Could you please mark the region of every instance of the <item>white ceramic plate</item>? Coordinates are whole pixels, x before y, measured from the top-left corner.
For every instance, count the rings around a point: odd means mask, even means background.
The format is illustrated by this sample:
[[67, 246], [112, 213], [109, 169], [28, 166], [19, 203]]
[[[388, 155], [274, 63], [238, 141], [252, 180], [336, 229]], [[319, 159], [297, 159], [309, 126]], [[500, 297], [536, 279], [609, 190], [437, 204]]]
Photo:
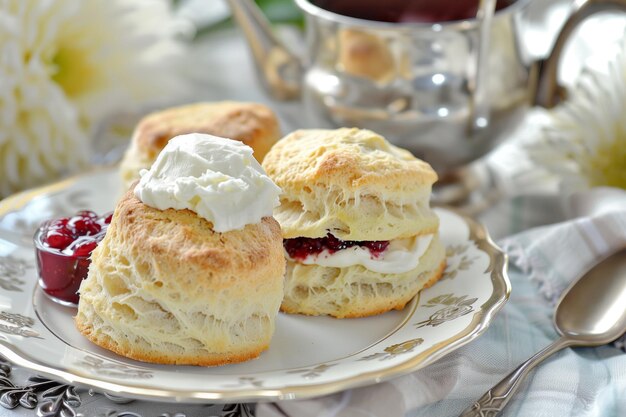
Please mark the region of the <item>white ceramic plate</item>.
[[19, 195], [0, 201], [0, 352], [13, 362], [43, 375], [127, 397], [176, 401], [250, 401], [312, 397], [377, 382], [421, 368], [474, 339], [486, 329], [495, 313], [504, 305], [511, 290], [506, 274], [506, 257], [491, 241], [481, 226], [448, 210], [437, 209], [441, 222], [441, 236], [448, 252], [448, 265], [442, 280], [416, 297], [404, 310], [369, 318], [337, 320], [332, 318], [279, 314], [271, 347], [257, 359], [246, 363], [211, 368], [146, 364], [124, 358], [93, 345], [79, 334], [72, 323], [75, 310], [52, 303], [38, 288], [32, 239], [32, 233], [42, 220], [72, 214], [81, 209], [91, 209], [100, 213], [112, 210], [122, 191], [116, 169], [110, 168]]

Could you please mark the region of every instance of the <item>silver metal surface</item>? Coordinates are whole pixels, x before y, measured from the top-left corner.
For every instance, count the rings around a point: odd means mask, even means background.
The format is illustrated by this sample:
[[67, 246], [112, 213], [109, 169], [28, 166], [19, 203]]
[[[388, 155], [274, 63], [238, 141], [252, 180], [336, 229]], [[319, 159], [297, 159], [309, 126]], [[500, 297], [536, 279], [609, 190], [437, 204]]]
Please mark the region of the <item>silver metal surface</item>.
[[469, 408], [462, 413], [460, 417], [478, 417], [488, 415], [494, 417], [502, 411], [519, 388], [529, 371], [549, 356], [565, 347], [572, 346], [596, 346], [608, 343], [623, 335], [626, 331], [626, 250], [625, 248], [596, 265], [566, 291], [557, 305], [554, 317], [554, 324], [561, 337], [522, 364], [498, 383]]
[[[306, 17], [306, 44], [302, 46], [304, 61], [300, 67], [296, 56], [289, 53], [272, 34], [268, 24], [251, 0], [228, 0], [235, 18], [249, 42], [261, 79], [274, 97], [295, 98], [300, 90], [306, 106], [307, 125], [323, 128], [350, 126], [372, 129], [430, 163], [441, 174], [455, 170], [482, 156], [519, 123], [532, 103], [547, 105], [555, 104], [562, 91], [556, 83], [556, 72], [561, 49], [579, 22], [596, 11], [625, 8], [626, 0], [581, 0], [550, 56], [542, 63], [528, 62], [519, 46], [518, 22], [530, 0], [520, 0], [487, 18], [433, 24], [377, 22], [343, 16], [317, 7], [308, 0], [294, 0]], [[489, 46], [483, 49], [484, 59], [479, 59], [481, 23], [489, 20]], [[484, 71], [476, 66], [479, 61], [485, 64]]]
[[304, 11], [307, 21], [307, 57], [303, 96], [308, 112], [320, 127], [356, 126], [373, 130], [430, 163], [439, 173], [461, 166], [488, 152], [495, 136], [503, 134], [521, 119], [529, 102], [529, 96], [526, 88], [528, 72], [518, 53], [514, 16], [527, 2], [523, 0], [493, 16], [491, 33], [492, 45], [483, 63], [488, 74], [481, 88], [485, 93], [483, 102], [489, 109], [490, 126], [474, 131], [471, 104], [476, 85], [480, 30], [476, 20], [433, 25], [380, 23], [348, 18], [328, 13], [312, 5], [306, 0], [295, 0]]
[[470, 110], [471, 114], [470, 118], [469, 135], [477, 134], [477, 131], [487, 128], [490, 123], [489, 106], [487, 84], [489, 69], [488, 54], [490, 49], [492, 21], [496, 10], [496, 0], [480, 0], [476, 18], [478, 22], [479, 32], [479, 38], [476, 62], [476, 73], [474, 90], [470, 97]]

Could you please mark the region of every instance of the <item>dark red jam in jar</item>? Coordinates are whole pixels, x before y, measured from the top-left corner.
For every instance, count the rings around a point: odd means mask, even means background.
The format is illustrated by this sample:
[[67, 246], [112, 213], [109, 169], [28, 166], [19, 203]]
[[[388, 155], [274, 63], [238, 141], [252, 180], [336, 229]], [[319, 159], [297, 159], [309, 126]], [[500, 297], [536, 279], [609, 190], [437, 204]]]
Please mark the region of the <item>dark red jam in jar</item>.
[[326, 250], [331, 254], [341, 250], [355, 246], [359, 246], [368, 249], [373, 258], [377, 258], [386, 250], [389, 245], [389, 241], [347, 241], [341, 240], [329, 233], [323, 238], [310, 238], [302, 237], [283, 240], [283, 245], [286, 251], [291, 258], [297, 260], [304, 260], [310, 255], [316, 255]]
[[76, 306], [79, 300], [77, 292], [82, 281], [87, 275], [91, 253], [104, 237], [112, 216], [110, 213], [99, 217], [95, 212], [84, 210], [71, 217], [55, 219], [44, 222], [37, 231], [34, 237], [39, 283], [44, 292], [52, 299], [61, 304], [69, 306]]

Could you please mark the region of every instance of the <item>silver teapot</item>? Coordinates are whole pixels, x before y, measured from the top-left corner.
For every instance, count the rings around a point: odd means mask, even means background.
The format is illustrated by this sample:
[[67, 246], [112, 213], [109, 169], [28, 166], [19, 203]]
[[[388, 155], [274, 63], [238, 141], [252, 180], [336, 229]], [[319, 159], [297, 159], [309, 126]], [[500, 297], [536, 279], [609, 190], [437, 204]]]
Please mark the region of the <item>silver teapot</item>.
[[274, 36], [268, 23], [252, 0], [227, 0], [235, 17], [250, 45], [261, 80], [273, 97], [280, 99], [303, 98], [308, 124], [323, 128], [354, 126], [373, 130], [430, 163], [441, 174], [450, 173], [483, 156], [521, 120], [533, 104], [552, 108], [565, 94], [557, 82], [558, 64], [565, 44], [580, 22], [596, 12], [612, 10], [626, 10], [626, 0], [582, 0], [575, 3], [573, 12], [560, 32], [548, 57], [540, 62], [530, 60], [520, 46], [519, 25], [521, 15], [531, 0], [519, 0], [496, 12], [482, 6], [476, 19], [428, 24], [379, 22], [345, 16], [320, 8], [308, 0], [294, 0], [306, 17], [306, 43], [303, 47], [302, 59], [293, 54]]

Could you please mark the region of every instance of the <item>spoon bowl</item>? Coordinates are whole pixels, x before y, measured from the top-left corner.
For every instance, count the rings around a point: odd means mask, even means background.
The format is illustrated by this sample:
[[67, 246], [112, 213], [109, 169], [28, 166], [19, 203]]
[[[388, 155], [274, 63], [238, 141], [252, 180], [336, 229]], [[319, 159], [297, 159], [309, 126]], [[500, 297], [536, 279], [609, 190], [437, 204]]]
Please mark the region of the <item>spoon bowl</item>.
[[564, 337], [572, 340], [576, 345], [595, 346], [609, 343], [624, 334], [626, 330], [626, 248], [610, 256], [587, 272], [584, 276], [565, 291], [558, 304], [554, 317], [554, 324], [559, 334]]
[[561, 337], [523, 363], [487, 392], [476, 402], [462, 413], [460, 417], [478, 417], [486, 415], [495, 417], [502, 411], [519, 387], [529, 371], [549, 356], [565, 347], [572, 346], [597, 346], [611, 342], [626, 333], [626, 247], [595, 265], [564, 292], [557, 305], [554, 316], [554, 326]]

